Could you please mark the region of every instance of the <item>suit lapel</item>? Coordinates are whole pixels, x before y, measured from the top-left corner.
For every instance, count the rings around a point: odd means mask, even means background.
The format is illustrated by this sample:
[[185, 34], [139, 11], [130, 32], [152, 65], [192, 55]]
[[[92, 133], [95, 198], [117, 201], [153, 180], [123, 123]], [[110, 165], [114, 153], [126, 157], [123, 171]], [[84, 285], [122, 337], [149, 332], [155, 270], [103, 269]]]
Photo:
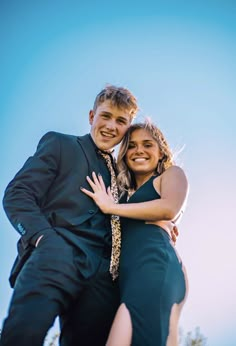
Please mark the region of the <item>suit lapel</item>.
[[85, 155], [90, 172], [96, 171], [98, 167], [98, 162], [97, 162], [95, 145], [93, 144], [89, 134], [85, 134], [87, 135], [77, 137], [77, 141]]
[[103, 179], [106, 186], [109, 186], [111, 182], [111, 178], [109, 170], [106, 165], [105, 160], [103, 160], [99, 154], [97, 154], [96, 148], [95, 144], [91, 141], [90, 135], [86, 134], [88, 135], [76, 137], [79, 145], [80, 145], [81, 149], [83, 152], [86, 159], [90, 174], [94, 172], [102, 174]]

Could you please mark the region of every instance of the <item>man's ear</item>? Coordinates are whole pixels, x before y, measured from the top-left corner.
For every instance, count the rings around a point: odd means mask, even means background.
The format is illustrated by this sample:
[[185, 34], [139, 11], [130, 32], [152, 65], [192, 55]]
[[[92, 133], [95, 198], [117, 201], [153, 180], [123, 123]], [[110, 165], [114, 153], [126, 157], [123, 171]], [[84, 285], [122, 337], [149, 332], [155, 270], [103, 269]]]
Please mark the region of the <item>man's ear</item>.
[[91, 110], [89, 112], [89, 124], [92, 125], [94, 117], [94, 112], [95, 111]]

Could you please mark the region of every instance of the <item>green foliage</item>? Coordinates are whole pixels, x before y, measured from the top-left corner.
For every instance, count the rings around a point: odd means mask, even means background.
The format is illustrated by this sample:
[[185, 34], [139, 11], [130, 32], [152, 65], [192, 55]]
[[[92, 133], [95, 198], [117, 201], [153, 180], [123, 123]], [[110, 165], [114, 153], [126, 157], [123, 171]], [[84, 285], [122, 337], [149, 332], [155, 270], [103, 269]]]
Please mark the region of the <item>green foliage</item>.
[[[179, 345], [184, 346], [207, 346], [207, 338], [200, 332], [200, 328], [198, 327], [196, 327], [193, 333], [192, 331], [188, 332], [185, 336], [182, 329], [179, 330]], [[57, 346], [58, 344], [59, 333], [56, 333], [52, 338], [48, 345], [46, 346]]]
[[53, 335], [51, 340], [47, 346], [57, 346], [58, 344], [59, 335], [61, 334], [57, 333]]
[[[192, 331], [188, 332], [185, 336], [183, 331], [180, 327], [179, 332], [179, 345], [182, 346], [207, 346], [207, 339], [200, 331], [200, 327], [196, 327], [193, 333]], [[59, 333], [57, 333], [52, 336], [51, 341], [45, 346], [56, 346], [58, 345]], [[1, 335], [1, 329], [0, 331], [0, 337]]]
[[186, 334], [186, 336], [183, 335], [183, 332], [180, 328], [180, 333], [179, 331], [180, 337], [180, 345], [183, 346], [207, 346], [207, 338], [200, 332], [200, 328], [198, 327], [196, 327], [194, 332], [191, 331]]

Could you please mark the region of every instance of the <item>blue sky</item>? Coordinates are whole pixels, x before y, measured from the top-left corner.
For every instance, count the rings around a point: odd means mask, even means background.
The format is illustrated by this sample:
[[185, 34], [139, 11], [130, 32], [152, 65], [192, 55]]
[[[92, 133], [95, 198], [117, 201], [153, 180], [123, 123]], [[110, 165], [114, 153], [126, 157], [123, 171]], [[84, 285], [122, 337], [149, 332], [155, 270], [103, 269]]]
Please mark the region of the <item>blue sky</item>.
[[[210, 346], [232, 346], [236, 344], [235, 322], [236, 318], [235, 231], [234, 221], [235, 207], [236, 142], [235, 138], [236, 120], [236, 3], [232, 1], [140, 1], [90, 1], [83, 5], [80, 1], [10, 1], [2, 0], [0, 4], [0, 35], [1, 39], [0, 70], [1, 80], [0, 87], [1, 161], [0, 198], [8, 183], [27, 158], [34, 152], [38, 141], [43, 134], [49, 130], [81, 135], [89, 131], [88, 114], [96, 95], [107, 82], [128, 87], [138, 97], [140, 108], [139, 120], [148, 115], [162, 129], [174, 150], [184, 148], [177, 161], [185, 170], [190, 183], [190, 195], [187, 210], [179, 227], [180, 231], [177, 248], [187, 267], [190, 287], [189, 296], [182, 314], [180, 325], [186, 332], [198, 326], [207, 338]], [[17, 232], [13, 230], [1, 207], [0, 212], [1, 243], [0, 260], [0, 321], [5, 317], [11, 293], [7, 280], [11, 266], [16, 254]]]

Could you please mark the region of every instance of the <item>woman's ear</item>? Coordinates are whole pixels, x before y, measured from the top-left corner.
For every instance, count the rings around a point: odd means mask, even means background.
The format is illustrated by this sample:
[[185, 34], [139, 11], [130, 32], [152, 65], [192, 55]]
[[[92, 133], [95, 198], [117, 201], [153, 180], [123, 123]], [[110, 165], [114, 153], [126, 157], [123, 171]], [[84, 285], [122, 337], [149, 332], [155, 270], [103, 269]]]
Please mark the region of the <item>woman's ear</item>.
[[157, 173], [161, 174], [162, 173], [164, 169], [163, 170], [164, 163], [166, 159], [166, 155], [163, 153], [162, 152], [160, 159], [158, 160], [157, 167], [156, 169]]

